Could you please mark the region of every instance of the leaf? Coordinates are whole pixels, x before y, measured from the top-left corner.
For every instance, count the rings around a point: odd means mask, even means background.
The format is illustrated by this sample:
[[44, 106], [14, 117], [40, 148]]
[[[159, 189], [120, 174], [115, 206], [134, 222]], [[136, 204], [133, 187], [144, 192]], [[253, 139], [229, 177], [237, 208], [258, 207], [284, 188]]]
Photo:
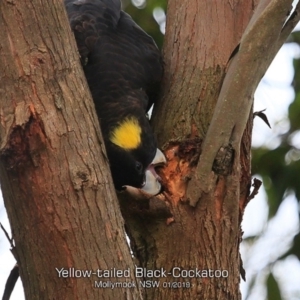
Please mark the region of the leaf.
[[283, 197], [287, 189], [294, 190], [294, 184], [289, 180], [293, 176], [297, 178], [296, 173], [293, 173], [290, 169], [291, 166], [287, 166], [285, 160], [286, 153], [290, 150], [290, 145], [281, 145], [277, 148], [272, 150], [264, 148], [256, 148], [252, 149], [253, 158], [252, 161], [252, 169], [254, 174], [260, 174], [263, 180], [264, 186], [268, 197], [269, 209], [269, 218], [273, 217], [276, 213], [280, 205], [283, 200]]
[[266, 109], [256, 112], [253, 113], [253, 117], [259, 116], [258, 117], [260, 118], [267, 124], [269, 128], [271, 128], [270, 124], [266, 115], [264, 112]]
[[267, 299], [270, 300], [282, 300], [282, 298], [279, 286], [275, 278], [272, 273], [270, 273], [267, 279]]
[[292, 32], [290, 36], [286, 42], [287, 43], [296, 43], [300, 44], [300, 31], [296, 31]]
[[154, 39], [158, 47], [161, 49], [162, 47], [164, 36], [161, 32], [159, 26], [153, 16], [154, 9], [158, 7], [166, 11], [167, 5], [167, 0], [147, 0], [146, 5], [141, 8], [137, 8], [137, 7], [133, 5], [131, 1], [122, 1], [122, 6], [125, 11], [132, 17], [134, 21]]

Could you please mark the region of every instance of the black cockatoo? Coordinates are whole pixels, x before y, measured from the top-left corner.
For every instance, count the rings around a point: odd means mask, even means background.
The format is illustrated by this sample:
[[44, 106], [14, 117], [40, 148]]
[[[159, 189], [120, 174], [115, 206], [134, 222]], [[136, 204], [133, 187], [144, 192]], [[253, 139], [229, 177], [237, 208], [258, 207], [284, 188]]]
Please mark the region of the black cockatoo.
[[146, 113], [157, 98], [163, 71], [161, 55], [153, 39], [142, 30], [132, 19], [128, 14], [121, 10], [120, 0], [64, 0], [65, 5], [72, 30], [75, 36], [85, 75], [94, 101], [106, 148], [115, 187], [120, 190], [126, 185], [141, 188], [151, 194], [156, 194], [160, 190], [159, 178], [154, 170], [155, 165], [165, 162], [165, 157], [156, 145], [156, 141], [147, 118]]

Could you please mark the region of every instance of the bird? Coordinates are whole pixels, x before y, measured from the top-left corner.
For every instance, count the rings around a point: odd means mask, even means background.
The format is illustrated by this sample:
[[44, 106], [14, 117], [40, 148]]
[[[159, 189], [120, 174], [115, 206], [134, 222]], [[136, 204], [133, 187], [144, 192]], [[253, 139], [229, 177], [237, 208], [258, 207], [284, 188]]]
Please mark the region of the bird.
[[154, 168], [166, 162], [165, 156], [157, 146], [156, 140], [147, 117], [147, 113], [158, 97], [160, 84], [163, 74], [163, 64], [161, 54], [153, 39], [133, 21], [131, 17], [121, 9], [121, 0], [64, 0], [66, 10], [71, 28], [74, 34], [85, 76], [94, 102], [100, 125], [114, 185], [117, 190], [121, 190], [129, 186], [142, 189], [150, 194], [157, 194], [161, 188], [160, 179]]

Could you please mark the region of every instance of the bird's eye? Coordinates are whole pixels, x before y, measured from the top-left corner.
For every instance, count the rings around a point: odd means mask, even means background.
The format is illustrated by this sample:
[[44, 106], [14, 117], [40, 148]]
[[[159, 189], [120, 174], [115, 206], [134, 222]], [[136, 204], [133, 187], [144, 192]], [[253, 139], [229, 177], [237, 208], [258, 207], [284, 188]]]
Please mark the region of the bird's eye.
[[141, 174], [143, 170], [143, 166], [142, 165], [140, 162], [136, 162], [135, 169]]

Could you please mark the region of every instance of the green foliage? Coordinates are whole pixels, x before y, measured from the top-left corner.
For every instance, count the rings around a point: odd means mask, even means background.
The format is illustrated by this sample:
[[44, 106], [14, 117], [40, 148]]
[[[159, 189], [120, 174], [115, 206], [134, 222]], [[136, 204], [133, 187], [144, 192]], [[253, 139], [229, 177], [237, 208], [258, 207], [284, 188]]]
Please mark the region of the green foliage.
[[277, 282], [272, 273], [270, 273], [267, 279], [267, 299], [270, 300], [282, 300], [281, 293]]
[[[300, 184], [299, 178], [300, 164], [300, 160], [292, 160], [293, 152], [298, 151], [291, 145], [290, 145], [286, 138], [277, 148], [272, 150], [265, 148], [255, 148], [252, 152], [253, 156], [252, 163], [253, 167], [252, 169], [254, 174], [260, 174], [263, 179], [265, 189], [268, 197], [269, 207], [269, 217], [273, 217], [276, 213], [283, 199], [286, 192], [293, 191], [299, 202], [300, 196]], [[286, 136], [289, 137], [290, 133]]]
[[[300, 200], [300, 126], [300, 60], [298, 57], [294, 62], [295, 73], [293, 83], [295, 91], [295, 96], [294, 101], [290, 104], [288, 112], [288, 118], [290, 126], [289, 130], [280, 137], [281, 141], [280, 145], [276, 148], [272, 150], [264, 148], [254, 148], [252, 152], [253, 156], [252, 163], [252, 169], [254, 174], [259, 174], [262, 176], [265, 188], [268, 196], [269, 208], [269, 218], [273, 217], [276, 213], [287, 192], [294, 192], [299, 202]], [[299, 40], [299, 32], [294, 32], [292, 36], [291, 40]], [[295, 135], [298, 134], [298, 141], [295, 142]]]
[[130, 0], [122, 0], [123, 9], [134, 19], [136, 23], [144, 29], [148, 34], [152, 36], [160, 49], [162, 48], [164, 36], [160, 29], [160, 27], [153, 16], [153, 11], [157, 8], [161, 8], [166, 13], [167, 1], [165, 0], [147, 0], [144, 5], [140, 8], [134, 6]]
[[[287, 195], [291, 193], [295, 194], [297, 201], [300, 202], [300, 58], [295, 58], [293, 62], [295, 72], [292, 85], [294, 86], [295, 96], [293, 102], [289, 105], [287, 120], [289, 123], [289, 129], [283, 134], [279, 136], [280, 144], [274, 149], [269, 149], [265, 147], [255, 148], [252, 151], [252, 168], [253, 174], [258, 174], [262, 177], [268, 200], [269, 208], [269, 219], [275, 216], [279, 207]], [[270, 271], [266, 283], [268, 299], [273, 300], [278, 300], [282, 299], [282, 295], [276, 279]], [[285, 258], [290, 255], [295, 255], [300, 261], [300, 232], [294, 236], [292, 245], [284, 254], [279, 257], [274, 259], [272, 263], [276, 265], [276, 262]], [[290, 37], [288, 42], [292, 42], [297, 43], [300, 47], [300, 32], [294, 32]], [[257, 240], [263, 238], [263, 232], [257, 236]], [[263, 270], [269, 270], [268, 265]], [[250, 244], [246, 241], [249, 246]]]

